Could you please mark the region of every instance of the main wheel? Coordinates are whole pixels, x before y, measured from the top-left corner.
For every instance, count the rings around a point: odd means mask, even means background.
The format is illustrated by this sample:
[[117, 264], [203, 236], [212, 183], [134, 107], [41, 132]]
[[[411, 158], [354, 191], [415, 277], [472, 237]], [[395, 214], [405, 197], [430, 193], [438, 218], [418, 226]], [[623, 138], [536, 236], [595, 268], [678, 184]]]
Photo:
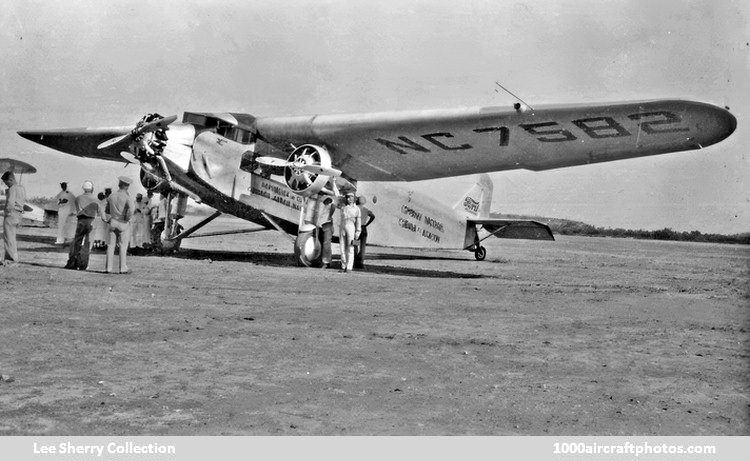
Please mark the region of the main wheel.
[[320, 242], [318, 240], [315, 232], [300, 232], [295, 240], [294, 249], [295, 258], [300, 265], [308, 267], [322, 267], [323, 263], [321, 257], [322, 255]]
[[161, 237], [160, 251], [162, 255], [167, 255], [176, 253], [180, 250], [181, 240], [172, 239]]
[[483, 261], [485, 259], [486, 255], [486, 248], [482, 246], [477, 247], [477, 248], [474, 253], [475, 255], [475, 259], [479, 261]]

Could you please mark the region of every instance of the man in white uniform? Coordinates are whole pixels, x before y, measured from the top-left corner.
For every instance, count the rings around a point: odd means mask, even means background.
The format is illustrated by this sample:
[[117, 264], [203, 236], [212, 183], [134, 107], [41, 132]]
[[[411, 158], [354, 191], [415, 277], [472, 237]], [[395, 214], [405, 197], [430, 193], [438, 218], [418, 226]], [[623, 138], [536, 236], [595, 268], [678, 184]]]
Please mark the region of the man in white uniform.
[[130, 235], [130, 222], [134, 213], [135, 203], [128, 192], [128, 188], [132, 181], [129, 177], [121, 176], [119, 178], [118, 191], [112, 194], [107, 200], [106, 211], [110, 227], [109, 239], [106, 256], [106, 273], [112, 273], [114, 265], [114, 253], [119, 239], [120, 251], [120, 274], [130, 273], [127, 263], [126, 257]]
[[348, 272], [353, 269], [354, 259], [354, 241], [358, 239], [361, 231], [361, 213], [359, 208], [356, 204], [355, 193], [347, 193], [345, 197], [346, 205], [341, 208], [340, 213], [340, 229], [339, 236], [341, 252], [341, 272]]
[[60, 185], [62, 190], [58, 193], [56, 197], [58, 204], [58, 229], [55, 244], [62, 245], [65, 243], [66, 235], [69, 228], [68, 223], [72, 216], [75, 212], [74, 205], [75, 196], [67, 190], [67, 183], [63, 181]]
[[0, 256], [0, 266], [14, 266], [19, 260], [16, 239], [17, 230], [20, 225], [21, 218], [26, 200], [26, 195], [25, 190], [21, 185], [16, 183], [15, 175], [11, 171], [6, 171], [1, 178], [7, 187], [5, 207], [3, 214], [4, 218], [3, 223], [4, 245], [3, 252]]

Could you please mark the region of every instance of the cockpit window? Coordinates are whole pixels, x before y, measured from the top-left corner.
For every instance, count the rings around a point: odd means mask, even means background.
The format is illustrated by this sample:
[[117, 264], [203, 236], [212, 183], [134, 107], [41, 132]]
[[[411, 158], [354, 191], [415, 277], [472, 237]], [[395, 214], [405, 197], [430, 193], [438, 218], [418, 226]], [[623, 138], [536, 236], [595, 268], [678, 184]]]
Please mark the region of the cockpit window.
[[250, 131], [228, 124], [219, 122], [216, 129], [216, 133], [226, 138], [242, 144], [250, 144], [252, 141], [252, 134]]

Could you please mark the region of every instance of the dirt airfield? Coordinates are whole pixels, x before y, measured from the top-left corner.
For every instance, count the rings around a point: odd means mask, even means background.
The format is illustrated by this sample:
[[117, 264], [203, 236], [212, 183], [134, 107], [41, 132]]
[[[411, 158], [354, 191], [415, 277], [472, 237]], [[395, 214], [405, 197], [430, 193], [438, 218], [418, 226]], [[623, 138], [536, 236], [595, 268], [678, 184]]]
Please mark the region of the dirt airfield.
[[[24, 264], [1, 269], [0, 373], [11, 380], [0, 382], [0, 435], [19, 435], [731, 435], [750, 434], [748, 324], [750, 248], [744, 246], [559, 236], [557, 242], [487, 240], [488, 260], [478, 263], [468, 251], [431, 252], [372, 247], [367, 272], [344, 273], [294, 267], [289, 240], [274, 232], [185, 240], [182, 253], [173, 257], [132, 257], [130, 275], [104, 275], [104, 255], [93, 253], [89, 272], [65, 271], [66, 251], [53, 247], [53, 229], [22, 228], [19, 243]], [[207, 227], [205, 231], [253, 225], [226, 218]]]

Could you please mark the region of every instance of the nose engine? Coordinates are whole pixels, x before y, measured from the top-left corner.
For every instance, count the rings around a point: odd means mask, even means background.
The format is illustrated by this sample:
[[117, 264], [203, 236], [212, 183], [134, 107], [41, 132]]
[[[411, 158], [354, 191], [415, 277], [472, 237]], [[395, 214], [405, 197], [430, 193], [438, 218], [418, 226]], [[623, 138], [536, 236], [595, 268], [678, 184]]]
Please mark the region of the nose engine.
[[311, 144], [306, 144], [298, 147], [292, 152], [287, 161], [288, 162], [284, 169], [284, 175], [287, 186], [294, 192], [300, 195], [307, 197], [313, 196], [321, 192], [331, 178], [323, 172], [331, 169], [332, 162], [329, 152], [323, 147]]
[[159, 186], [161, 182], [154, 174], [147, 171], [145, 167], [140, 170], [140, 181], [143, 187], [147, 190], [153, 190]]

